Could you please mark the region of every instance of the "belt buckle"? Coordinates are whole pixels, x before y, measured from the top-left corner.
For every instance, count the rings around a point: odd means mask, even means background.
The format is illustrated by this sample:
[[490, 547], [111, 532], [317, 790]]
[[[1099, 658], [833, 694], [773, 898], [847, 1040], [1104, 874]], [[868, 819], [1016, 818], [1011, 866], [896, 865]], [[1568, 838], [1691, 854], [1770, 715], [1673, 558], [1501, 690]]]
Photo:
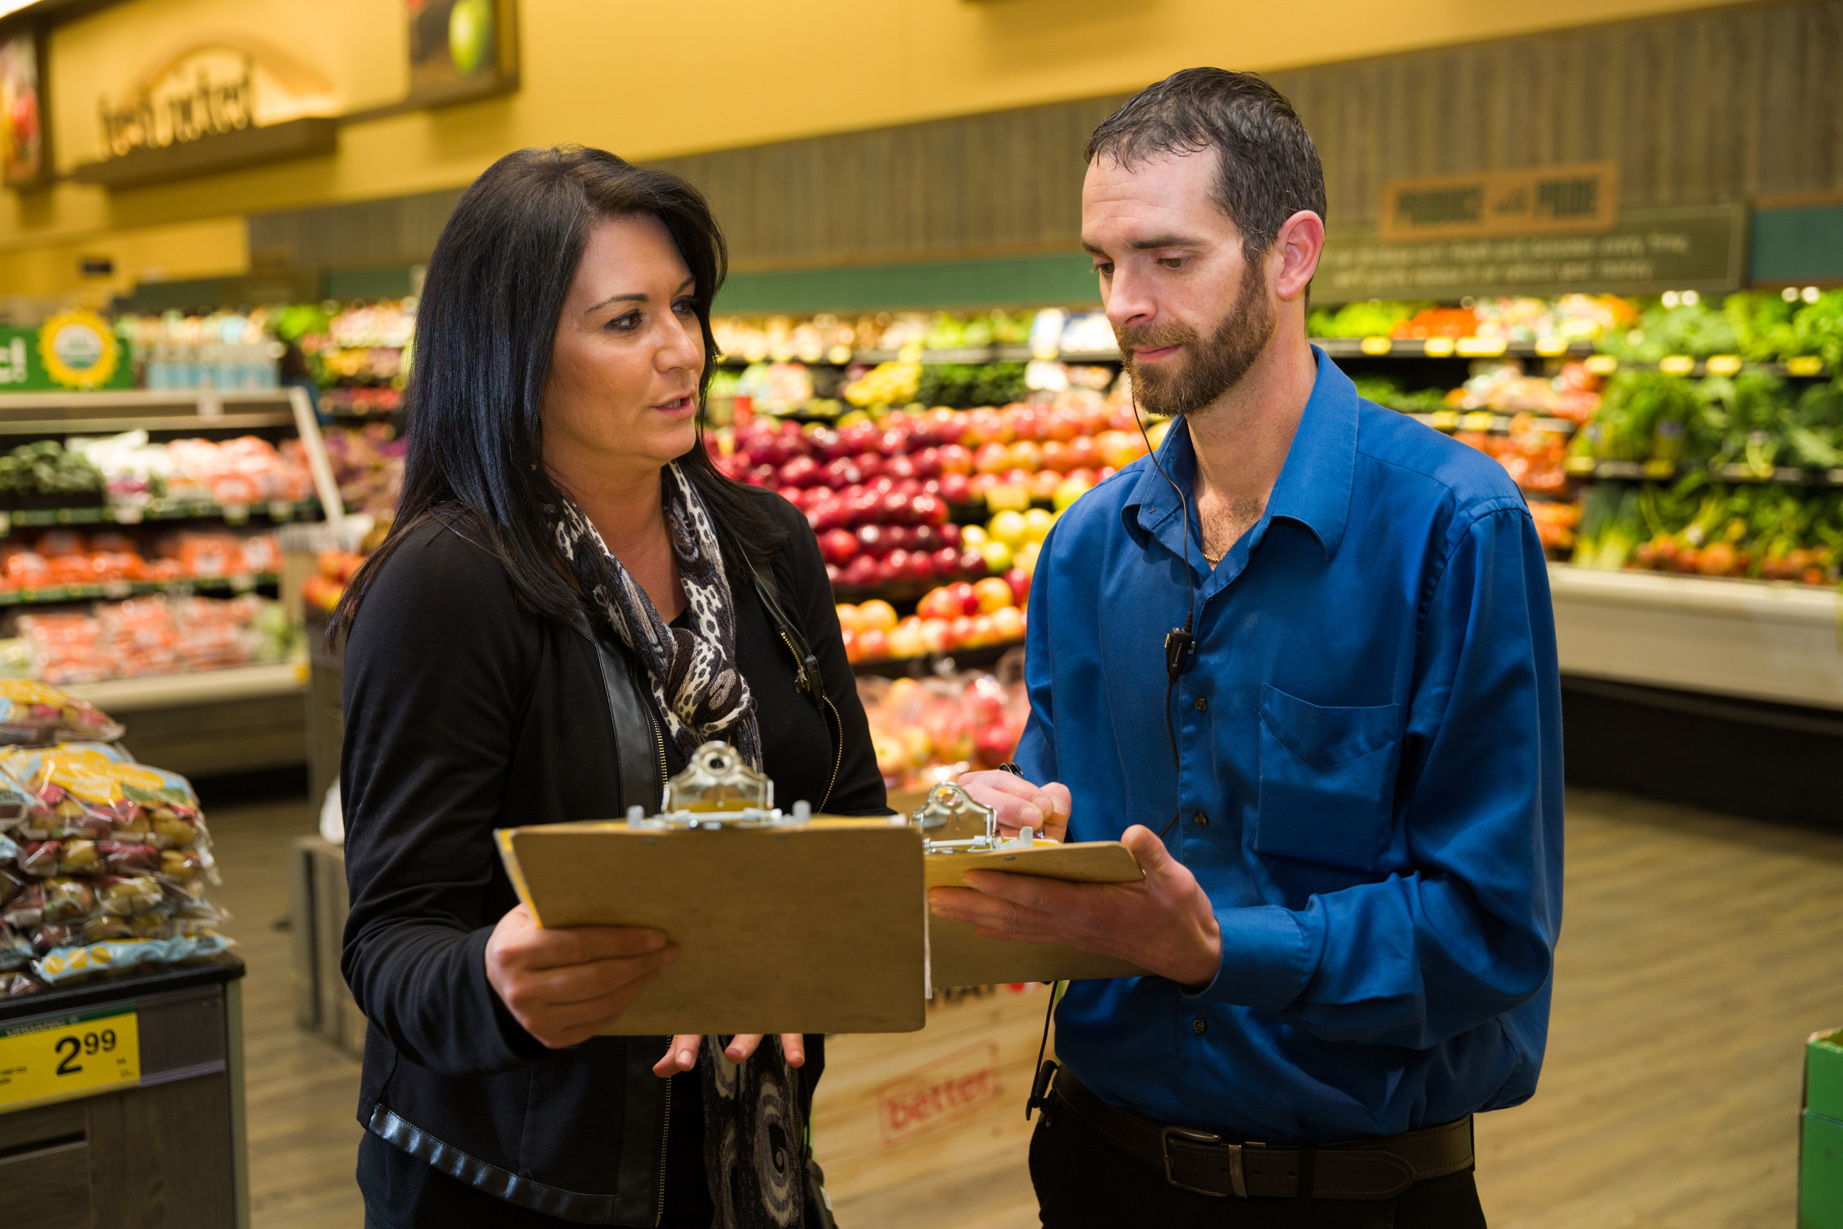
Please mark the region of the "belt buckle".
[[1236, 1197], [1248, 1198], [1243, 1169], [1242, 1145], [1223, 1141], [1218, 1135], [1176, 1126], [1161, 1126], [1160, 1131], [1161, 1148], [1167, 1182], [1174, 1187], [1194, 1193], [1221, 1198], [1225, 1192], [1192, 1186], [1179, 1181], [1173, 1175], [1170, 1145], [1174, 1137], [1189, 1143], [1220, 1147], [1228, 1150], [1231, 1191]]

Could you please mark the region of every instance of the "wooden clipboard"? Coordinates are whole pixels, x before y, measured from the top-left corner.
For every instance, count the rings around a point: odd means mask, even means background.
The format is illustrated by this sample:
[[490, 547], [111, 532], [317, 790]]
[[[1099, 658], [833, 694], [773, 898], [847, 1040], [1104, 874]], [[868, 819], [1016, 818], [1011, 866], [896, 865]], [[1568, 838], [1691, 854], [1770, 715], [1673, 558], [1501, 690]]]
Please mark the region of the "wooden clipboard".
[[631, 925], [662, 930], [679, 948], [679, 957], [608, 1032], [617, 1035], [768, 1033], [898, 1032], [919, 1030], [925, 1022], [925, 902], [920, 834], [899, 819], [816, 817], [806, 823], [718, 830], [651, 829], [598, 821], [500, 830], [496, 833], [505, 866], [525, 905], [542, 926]]
[[[929, 937], [932, 986], [938, 989], [974, 985], [1142, 976], [1147, 972], [1124, 960], [1055, 944], [1038, 944], [980, 937], [971, 923], [929, 915]], [[1094, 883], [1136, 882], [1144, 876], [1129, 850], [1117, 840], [1068, 844], [1040, 843], [1031, 848], [1001, 848], [977, 852], [931, 853], [924, 858], [926, 888], [964, 886], [965, 871], [984, 870], [1041, 876], [1071, 882]]]

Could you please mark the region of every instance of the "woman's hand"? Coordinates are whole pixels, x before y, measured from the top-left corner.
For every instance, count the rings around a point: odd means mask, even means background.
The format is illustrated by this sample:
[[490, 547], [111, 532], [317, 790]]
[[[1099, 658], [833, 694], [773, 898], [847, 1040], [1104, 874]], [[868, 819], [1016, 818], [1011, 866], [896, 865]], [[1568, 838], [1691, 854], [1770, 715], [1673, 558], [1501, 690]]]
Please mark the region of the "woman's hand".
[[486, 947], [485, 964], [490, 984], [516, 1020], [545, 1046], [555, 1049], [575, 1045], [595, 1035], [622, 1016], [642, 990], [675, 962], [678, 950], [658, 931], [626, 927], [540, 928], [522, 904], [509, 911], [495, 927]]
[[977, 802], [994, 810], [999, 831], [1003, 836], [1015, 838], [1023, 827], [1030, 827], [1036, 835], [1059, 842], [1065, 838], [1072, 807], [1072, 796], [1067, 786], [1055, 782], [1039, 786], [1009, 771], [987, 770], [962, 774], [957, 782]]
[[[653, 1068], [655, 1075], [669, 1077], [682, 1071], [689, 1071], [694, 1066], [701, 1043], [700, 1035], [675, 1035], [666, 1053]], [[731, 1062], [740, 1064], [756, 1050], [765, 1035], [738, 1034], [734, 1036], [724, 1052]], [[804, 1065], [804, 1039], [802, 1034], [780, 1034], [782, 1048], [789, 1066], [797, 1068]]]

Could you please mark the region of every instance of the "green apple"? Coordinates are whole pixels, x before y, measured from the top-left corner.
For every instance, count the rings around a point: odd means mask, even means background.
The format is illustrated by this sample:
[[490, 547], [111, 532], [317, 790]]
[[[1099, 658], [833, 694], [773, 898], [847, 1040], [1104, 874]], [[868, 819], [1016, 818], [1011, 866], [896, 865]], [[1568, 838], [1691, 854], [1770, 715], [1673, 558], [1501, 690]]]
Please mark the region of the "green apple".
[[449, 16], [449, 46], [452, 62], [460, 76], [474, 76], [486, 65], [492, 45], [493, 26], [492, 0], [455, 0]]

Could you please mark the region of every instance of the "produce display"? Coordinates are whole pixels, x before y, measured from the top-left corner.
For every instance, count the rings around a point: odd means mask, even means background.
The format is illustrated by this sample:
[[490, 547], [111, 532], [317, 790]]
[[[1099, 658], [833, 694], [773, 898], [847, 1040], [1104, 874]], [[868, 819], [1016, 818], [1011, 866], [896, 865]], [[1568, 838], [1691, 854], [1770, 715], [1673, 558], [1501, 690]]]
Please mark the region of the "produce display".
[[0, 995], [30, 994], [69, 979], [150, 962], [169, 962], [216, 954], [231, 942], [218, 931], [228, 916], [205, 898], [204, 889], [218, 880], [206, 824], [194, 790], [183, 777], [135, 762], [126, 752], [106, 741], [73, 741], [34, 746], [45, 732], [89, 733], [98, 740], [118, 735], [121, 729], [91, 707], [43, 684], [0, 679], [0, 705], [45, 719], [37, 725], [8, 722], [28, 743], [0, 749]]
[[[115, 529], [91, 533], [65, 528], [48, 530], [24, 542], [15, 537], [0, 543], [0, 599], [24, 600], [37, 590], [90, 586], [159, 586], [187, 582], [210, 581], [252, 585], [280, 569], [280, 554], [273, 532], [228, 529], [161, 531]], [[60, 600], [55, 594], [37, 600]]]
[[323, 411], [356, 416], [387, 414], [400, 409], [412, 347], [416, 300], [407, 298], [346, 305], [294, 305], [275, 312], [272, 326], [278, 338], [298, 348], [310, 376], [320, 388]]
[[55, 685], [167, 674], [284, 660], [296, 651], [301, 634], [289, 624], [279, 602], [249, 593], [229, 600], [169, 593], [113, 603], [99, 603], [87, 610], [59, 610], [17, 615], [13, 622], [18, 648], [5, 659], [19, 662], [33, 677]]
[[356, 427], [333, 427], [323, 431], [323, 439], [345, 509], [349, 513], [367, 513], [376, 516], [388, 516], [395, 512], [402, 485], [406, 443], [392, 424], [379, 422]]
[[46, 440], [21, 445], [0, 459], [0, 509], [11, 511], [105, 505], [109, 519], [132, 521], [146, 515], [195, 510], [200, 505], [235, 508], [303, 503], [313, 496], [312, 481], [299, 440], [287, 441], [280, 447], [252, 435], [222, 442], [194, 438], [152, 443], [145, 431], [134, 431], [119, 436]]
[[965, 672], [918, 679], [859, 676], [858, 689], [868, 717], [879, 769], [889, 790], [925, 788], [976, 768], [994, 768], [1012, 758], [1028, 717], [1028, 701], [1021, 682], [1021, 655], [1018, 651], [1000, 661], [997, 673]]
[[1836, 585], [1843, 552], [1843, 489], [1806, 489], [1780, 484], [1727, 484], [1712, 480], [1707, 471], [1694, 471], [1674, 483], [1597, 483], [1588, 490], [1573, 561], [1580, 565], [1608, 569], [1631, 568], [1711, 576], [1793, 581], [1809, 585]]

